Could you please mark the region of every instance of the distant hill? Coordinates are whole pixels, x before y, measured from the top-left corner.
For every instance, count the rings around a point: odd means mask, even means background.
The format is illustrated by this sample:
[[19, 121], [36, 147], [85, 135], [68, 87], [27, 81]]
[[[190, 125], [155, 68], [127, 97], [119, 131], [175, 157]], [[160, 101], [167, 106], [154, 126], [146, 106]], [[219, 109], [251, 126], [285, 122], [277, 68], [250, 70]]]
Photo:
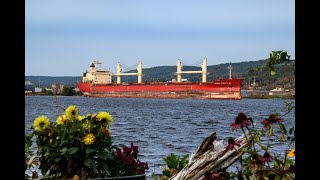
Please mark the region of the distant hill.
[[[249, 77], [253, 82], [253, 77], [255, 74], [255, 80], [267, 89], [273, 88], [277, 84], [282, 84], [291, 83], [291, 86], [294, 86], [295, 66], [294, 61], [286, 65], [277, 65], [276, 69], [278, 73], [274, 76], [271, 76], [265, 68], [259, 73], [253, 71], [257, 67], [261, 67], [265, 64], [266, 60], [259, 60], [257, 61], [247, 61], [236, 63], [232, 63], [232, 76], [233, 78], [237, 77], [244, 78], [244, 84], [249, 83]], [[76, 87], [76, 83], [81, 81], [82, 77], [80, 76], [62, 76], [58, 77], [48, 76], [25, 76], [25, 82], [30, 81], [33, 85], [26, 85], [26, 89], [32, 87], [38, 87], [40, 82], [40, 87], [51, 87], [52, 84], [61, 84], [65, 85], [69, 87]], [[177, 67], [175, 66], [160, 66], [156, 67], [148, 68], [143, 68], [143, 81], [169, 81], [176, 78], [175, 71], [176, 73]], [[229, 65], [229, 63], [225, 63], [223, 64], [207, 66], [207, 81], [211, 81], [215, 79], [224, 78], [229, 77], [229, 71], [227, 68]], [[185, 74], [181, 77], [190, 81], [201, 81], [201, 74]], [[122, 79], [123, 82], [137, 82], [137, 76], [123, 76]], [[193, 66], [183, 66], [183, 71], [196, 71], [201, 70], [201, 67]], [[116, 82], [116, 76], [112, 79]], [[136, 70], [127, 72], [137, 72]]]
[[39, 84], [41, 88], [47, 87], [51, 87], [52, 84], [61, 84], [65, 85], [69, 87], [76, 87], [77, 82], [80, 82], [82, 78], [81, 76], [58, 76], [60, 77], [52, 76], [25, 76], [25, 81], [28, 81], [32, 83], [33, 84], [27, 84], [24, 86], [33, 88], [35, 87], [39, 87]]

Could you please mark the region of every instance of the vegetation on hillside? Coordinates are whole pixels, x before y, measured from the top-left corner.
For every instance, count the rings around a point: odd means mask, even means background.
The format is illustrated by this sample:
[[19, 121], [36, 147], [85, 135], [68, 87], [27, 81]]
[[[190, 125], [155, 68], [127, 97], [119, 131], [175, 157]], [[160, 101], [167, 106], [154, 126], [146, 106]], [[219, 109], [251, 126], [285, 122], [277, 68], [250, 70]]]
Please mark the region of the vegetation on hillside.
[[[257, 71], [257, 67], [262, 67], [266, 62], [266, 60], [260, 60], [256, 61], [248, 61], [236, 63], [232, 63], [232, 78], [244, 78], [244, 85], [252, 84], [254, 80], [260, 89], [269, 90], [280, 84], [284, 85], [286, 87], [294, 89], [295, 85], [295, 65], [294, 60], [289, 61], [289, 63], [283, 64], [278, 64], [274, 66], [277, 73], [273, 76], [269, 73], [269, 69], [266, 66]], [[59, 77], [45, 76], [26, 76], [24, 80], [29, 81], [34, 85], [26, 85], [26, 90], [32, 89], [39, 86], [40, 81], [40, 87], [51, 87], [52, 84], [60, 84], [64, 85], [68, 87], [76, 87], [76, 83], [81, 81], [82, 77], [80, 76], [63, 76]], [[172, 79], [176, 79], [175, 73], [177, 69], [176, 66], [157, 66], [159, 67], [145, 68], [143, 70], [143, 75], [142, 79], [147, 82], [154, 81], [171, 81]], [[225, 78], [229, 78], [229, 71], [227, 68], [231, 63], [225, 63], [223, 64], [207, 66], [207, 81], [211, 81], [215, 79]], [[187, 81], [200, 82], [201, 80], [201, 74], [185, 74], [181, 77], [189, 80]], [[183, 71], [201, 71], [201, 66], [183, 66]], [[137, 82], [137, 76], [123, 76], [122, 79], [123, 82]], [[116, 76], [113, 79], [114, 83], [116, 80]], [[137, 70], [132, 70], [131, 72], [137, 72]]]

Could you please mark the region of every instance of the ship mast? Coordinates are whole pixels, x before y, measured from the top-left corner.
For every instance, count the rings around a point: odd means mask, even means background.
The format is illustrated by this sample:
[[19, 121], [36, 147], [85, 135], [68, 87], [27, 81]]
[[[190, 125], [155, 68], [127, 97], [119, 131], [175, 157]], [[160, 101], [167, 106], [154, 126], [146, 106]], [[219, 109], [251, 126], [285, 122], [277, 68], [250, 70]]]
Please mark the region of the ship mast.
[[181, 82], [182, 65], [181, 62], [178, 58], [177, 63], [177, 73], [176, 71], [177, 77], [177, 82]]
[[112, 75], [116, 75], [117, 77], [117, 84], [121, 84], [121, 76], [137, 75], [138, 77], [138, 83], [142, 83], [142, 61], [140, 61], [138, 65], [138, 69], [137, 67], [138, 72], [136, 73], [121, 73], [122, 71], [121, 65], [118, 62], [117, 67], [117, 73]]
[[202, 67], [202, 82], [206, 82], [207, 80], [207, 75], [206, 77], [207, 73], [207, 58], [205, 58], [201, 67]]
[[140, 61], [138, 65], [137, 72], [138, 70], [137, 76], [138, 74], [138, 83], [142, 83], [142, 61]]
[[231, 63], [230, 61], [230, 65], [226, 68], [229, 69], [229, 79], [232, 79], [231, 72], [232, 68]]
[[101, 69], [101, 66], [102, 62], [97, 60], [98, 61], [93, 61], [94, 64], [96, 69]]
[[182, 67], [183, 67], [181, 62], [178, 58], [177, 63], [177, 72], [175, 73], [177, 76], [177, 82], [181, 82], [182, 79], [181, 76], [183, 74], [200, 73], [202, 74], [202, 82], [206, 82], [207, 78], [206, 80], [207, 70], [207, 58], [204, 58], [203, 62], [201, 68], [202, 66], [202, 70], [200, 71], [182, 71]]
[[121, 82], [121, 75], [122, 69], [120, 64], [118, 62], [117, 64], [117, 84], [120, 84]]

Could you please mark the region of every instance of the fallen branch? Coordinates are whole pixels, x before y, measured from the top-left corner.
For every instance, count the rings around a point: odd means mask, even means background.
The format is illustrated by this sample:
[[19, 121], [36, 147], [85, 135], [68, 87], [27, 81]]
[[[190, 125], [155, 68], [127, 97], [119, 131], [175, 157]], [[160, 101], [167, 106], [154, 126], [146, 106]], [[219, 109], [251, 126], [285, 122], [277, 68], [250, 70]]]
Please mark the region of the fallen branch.
[[214, 132], [203, 141], [198, 147], [191, 155], [188, 163], [179, 173], [169, 179], [172, 180], [179, 180], [198, 179], [207, 172], [216, 173], [220, 171], [227, 168], [235, 162], [245, 151], [252, 141], [252, 136], [246, 131], [246, 137], [244, 133], [239, 137], [234, 140], [236, 141], [241, 140], [240, 147], [236, 146], [233, 150], [225, 151], [226, 147], [223, 143], [223, 140], [219, 141], [216, 141], [216, 133]]

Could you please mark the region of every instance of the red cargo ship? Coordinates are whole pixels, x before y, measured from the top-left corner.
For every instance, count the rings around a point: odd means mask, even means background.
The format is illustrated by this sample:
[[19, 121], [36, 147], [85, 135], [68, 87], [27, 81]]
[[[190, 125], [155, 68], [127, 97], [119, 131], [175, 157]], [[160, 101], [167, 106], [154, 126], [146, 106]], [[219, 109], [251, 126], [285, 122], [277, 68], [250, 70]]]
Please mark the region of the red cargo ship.
[[[81, 92], [83, 92], [84, 96], [91, 97], [103, 97], [126, 98], [183, 98], [206, 99], [241, 99], [241, 89], [243, 78], [231, 78], [231, 63], [229, 67], [229, 79], [219, 79], [208, 82], [206, 81], [207, 67], [207, 59], [205, 58], [203, 62], [201, 71], [182, 71], [182, 65], [179, 59], [177, 63], [177, 80], [173, 79], [172, 81], [162, 82], [142, 82], [142, 62], [139, 63], [137, 73], [121, 73], [122, 70], [120, 64], [117, 65], [117, 73], [113, 74], [110, 70], [104, 70], [98, 66], [102, 63], [96, 60], [91, 64], [90, 69], [83, 74], [82, 81], [77, 84], [77, 86]], [[182, 75], [189, 73], [202, 73], [202, 82], [189, 82], [185, 79], [182, 79]], [[121, 83], [121, 77], [127, 75], [138, 75], [138, 83]], [[117, 76], [117, 82], [112, 82], [112, 76]]]

